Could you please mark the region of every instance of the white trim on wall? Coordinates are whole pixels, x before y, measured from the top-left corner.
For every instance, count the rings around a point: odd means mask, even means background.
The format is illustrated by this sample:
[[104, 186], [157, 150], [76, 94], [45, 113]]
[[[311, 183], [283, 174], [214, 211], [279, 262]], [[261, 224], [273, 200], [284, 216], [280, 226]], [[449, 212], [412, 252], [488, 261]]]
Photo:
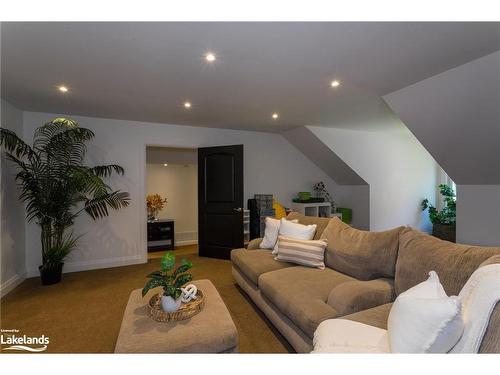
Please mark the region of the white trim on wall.
[[183, 232], [179, 232], [175, 234], [175, 244], [176, 246], [180, 246], [193, 245], [198, 244], [198, 232], [196, 231], [187, 231]]
[[0, 298], [2, 298], [19, 285], [26, 279], [26, 274], [15, 274], [10, 278], [0, 285]]
[[[83, 271], [106, 268], [110, 268], [130, 265], [147, 263], [148, 259], [147, 256], [147, 252], [145, 254], [111, 258], [94, 260], [73, 262], [69, 262], [64, 264], [63, 272], [67, 273]], [[39, 272], [38, 268], [29, 268], [27, 271], [27, 277], [34, 277], [39, 276]]]

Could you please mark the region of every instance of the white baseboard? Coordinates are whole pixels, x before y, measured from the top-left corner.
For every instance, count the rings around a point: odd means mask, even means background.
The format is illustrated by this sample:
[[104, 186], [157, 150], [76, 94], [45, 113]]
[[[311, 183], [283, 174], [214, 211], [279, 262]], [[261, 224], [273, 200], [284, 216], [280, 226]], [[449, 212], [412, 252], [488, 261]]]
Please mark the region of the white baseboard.
[[198, 244], [198, 240], [184, 240], [182, 241], [176, 241], [175, 245], [178, 246], [196, 245]]
[[[64, 264], [63, 273], [67, 273], [83, 271], [106, 268], [110, 268], [129, 265], [147, 263], [147, 254], [137, 255], [113, 258], [84, 261], [68, 262]], [[28, 277], [34, 277], [39, 276], [39, 272], [38, 267], [28, 269]]]
[[0, 285], [0, 298], [2, 298], [19, 285], [26, 279], [26, 275], [24, 274], [22, 275], [16, 274], [10, 278]]

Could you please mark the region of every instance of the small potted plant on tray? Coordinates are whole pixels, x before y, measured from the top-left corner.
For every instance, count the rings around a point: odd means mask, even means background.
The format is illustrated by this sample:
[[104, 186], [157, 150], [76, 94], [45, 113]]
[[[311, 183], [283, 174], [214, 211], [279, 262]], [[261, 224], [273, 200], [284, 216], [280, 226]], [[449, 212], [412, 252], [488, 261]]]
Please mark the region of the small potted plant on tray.
[[176, 311], [180, 308], [182, 300], [182, 292], [181, 287], [192, 280], [192, 275], [186, 272], [192, 268], [192, 263], [185, 259], [182, 260], [180, 266], [175, 269], [175, 254], [171, 251], [167, 251], [161, 259], [161, 270], [152, 272], [147, 276], [149, 279], [142, 291], [143, 298], [151, 288], [163, 287], [163, 293], [161, 299], [162, 307], [165, 312], [171, 313]]

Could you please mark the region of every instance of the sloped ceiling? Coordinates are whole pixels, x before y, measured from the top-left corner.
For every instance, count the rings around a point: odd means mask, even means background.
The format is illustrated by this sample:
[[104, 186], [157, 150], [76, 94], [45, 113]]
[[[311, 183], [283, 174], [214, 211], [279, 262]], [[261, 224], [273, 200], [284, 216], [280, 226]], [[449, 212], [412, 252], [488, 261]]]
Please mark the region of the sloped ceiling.
[[339, 185], [366, 185], [368, 184], [331, 149], [320, 140], [315, 134], [305, 127], [300, 127], [283, 133], [282, 134], [285, 138], [321, 169]]
[[457, 184], [474, 185], [500, 184], [500, 51], [494, 53], [424, 80], [382, 97], [447, 173]]

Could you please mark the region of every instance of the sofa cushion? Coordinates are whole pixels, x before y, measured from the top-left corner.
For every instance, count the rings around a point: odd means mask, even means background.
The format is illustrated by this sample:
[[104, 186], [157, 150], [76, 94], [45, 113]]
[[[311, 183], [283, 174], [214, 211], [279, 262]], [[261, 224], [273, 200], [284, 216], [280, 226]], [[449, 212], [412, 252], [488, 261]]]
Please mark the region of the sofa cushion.
[[392, 307], [393, 303], [389, 303], [382, 305], [369, 309], [357, 312], [353, 314], [347, 315], [341, 318], [366, 324], [383, 329], [387, 329], [387, 323], [389, 314]]
[[327, 268], [323, 270], [300, 266], [289, 268], [262, 274], [259, 278], [259, 287], [263, 296], [268, 300], [299, 327], [311, 340], [318, 325], [324, 320], [337, 317], [338, 315], [337, 311], [327, 304], [328, 295], [332, 289], [341, 283], [354, 280], [352, 277]]
[[245, 249], [236, 249], [231, 251], [231, 262], [247, 277], [257, 286], [259, 276], [264, 273], [295, 266], [296, 265], [285, 262], [276, 261], [270, 250], [262, 249], [249, 250]]
[[306, 216], [301, 214], [297, 212], [291, 212], [287, 217], [288, 220], [298, 220], [299, 223], [305, 225], [312, 225], [316, 224], [316, 231], [313, 239], [316, 240], [320, 239], [324, 230], [330, 222], [330, 218], [317, 217], [311, 216]]
[[387, 303], [393, 302], [395, 298], [393, 279], [381, 278], [368, 281], [362, 281], [358, 280], [346, 282], [339, 285], [330, 292], [327, 303], [335, 309], [341, 315], [346, 315]]
[[387, 330], [353, 321], [340, 318], [338, 319], [330, 319], [321, 323], [315, 333], [313, 341], [313, 354], [328, 353], [390, 353], [390, 348]]
[[351, 227], [337, 218], [332, 218], [330, 222], [323, 232], [322, 238], [327, 238], [328, 244], [325, 259], [325, 264], [329, 267], [341, 272], [349, 275], [361, 280], [369, 280], [381, 277], [394, 277], [398, 246], [399, 234], [405, 227], [399, 227], [391, 230], [380, 232], [372, 232], [359, 230]]
[[445, 290], [448, 295], [457, 295], [471, 275], [479, 266], [483, 262], [493, 255], [500, 254], [500, 247], [485, 247], [462, 245], [448, 242], [410, 228], [405, 228], [400, 237], [398, 258], [396, 264], [395, 289], [397, 295], [426, 280], [430, 271], [436, 271]]

